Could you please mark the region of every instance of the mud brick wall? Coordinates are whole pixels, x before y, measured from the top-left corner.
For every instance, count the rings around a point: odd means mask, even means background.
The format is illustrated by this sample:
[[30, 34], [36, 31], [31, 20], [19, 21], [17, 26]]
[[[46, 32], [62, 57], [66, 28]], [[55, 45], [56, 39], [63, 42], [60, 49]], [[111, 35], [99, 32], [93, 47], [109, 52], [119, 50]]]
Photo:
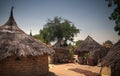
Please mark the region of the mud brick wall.
[[49, 71], [48, 68], [48, 55], [44, 55], [42, 56], [33, 56], [35, 57], [31, 56], [23, 57], [19, 57], [19, 58], [14, 56], [13, 58], [13, 56], [5, 58], [6, 59], [0, 60], [0, 76], [45, 76], [48, 72]]

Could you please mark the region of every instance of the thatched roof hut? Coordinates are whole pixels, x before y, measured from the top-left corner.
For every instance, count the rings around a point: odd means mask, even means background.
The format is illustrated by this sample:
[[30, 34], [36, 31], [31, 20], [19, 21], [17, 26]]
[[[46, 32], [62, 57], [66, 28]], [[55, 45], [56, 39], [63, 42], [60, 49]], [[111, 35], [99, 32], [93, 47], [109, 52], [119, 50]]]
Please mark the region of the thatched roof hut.
[[[104, 48], [91, 37], [89, 35], [76, 49], [76, 50], [78, 53], [78, 57], [86, 57], [90, 59], [94, 59], [94, 61], [89, 60], [87, 60], [90, 61], [90, 65], [93, 65], [98, 63], [98, 60], [105, 56], [106, 54], [105, 48]], [[81, 63], [83, 63], [82, 61]], [[82, 59], [83, 61], [83, 58]], [[80, 61], [81, 61], [81, 60], [80, 59]], [[89, 63], [88, 62], [88, 64], [89, 64]], [[87, 61], [86, 61], [86, 62], [87, 62]]]
[[[120, 74], [120, 40], [115, 44], [114, 45], [109, 51], [107, 55], [107, 56], [104, 57], [102, 61], [102, 66], [103, 66], [101, 70], [101, 74], [112, 76], [119, 76]], [[108, 71], [109, 69], [109, 73]], [[107, 68], [107, 69], [106, 70], [106, 68]]]
[[69, 50], [69, 46], [63, 41], [59, 41], [57, 42], [52, 46], [55, 51], [55, 53], [52, 59], [53, 59], [53, 63], [60, 63], [67, 62], [70, 58]]
[[79, 46], [78, 46], [76, 50], [81, 52], [86, 51], [99, 51], [100, 50], [102, 46], [93, 39], [92, 37], [88, 36], [87, 37]]
[[50, 54], [54, 53], [54, 50], [53, 50], [46, 45], [41, 42], [38, 41], [31, 36], [28, 35], [18, 27], [15, 20], [13, 16], [13, 8], [12, 6], [10, 16], [8, 20], [4, 25], [0, 26], [0, 75], [5, 76], [35, 76], [45, 74], [48, 72], [48, 54]]

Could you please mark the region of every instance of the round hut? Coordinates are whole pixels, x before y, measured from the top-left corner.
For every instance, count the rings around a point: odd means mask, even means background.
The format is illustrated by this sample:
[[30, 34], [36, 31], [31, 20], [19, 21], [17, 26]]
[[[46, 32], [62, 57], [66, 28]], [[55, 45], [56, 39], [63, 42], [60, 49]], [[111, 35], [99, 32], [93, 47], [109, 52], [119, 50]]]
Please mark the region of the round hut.
[[70, 60], [69, 48], [67, 44], [65, 43], [63, 42], [65, 41], [60, 41], [56, 42], [53, 46], [54, 51], [55, 49], [55, 53], [53, 57], [52, 56], [53, 63], [64, 63], [68, 62], [69, 58]]
[[104, 57], [102, 61], [101, 75], [104, 76], [119, 76], [120, 74], [120, 40], [115, 44], [114, 45], [109, 51], [107, 55], [107, 56]]
[[78, 54], [78, 59], [80, 64], [83, 64], [94, 65], [98, 64], [98, 62], [101, 58], [105, 56], [106, 54], [105, 48], [104, 48], [91, 37], [89, 35], [76, 49], [76, 50]]
[[0, 26], [0, 76], [42, 76], [47, 74], [49, 70], [48, 67], [48, 55], [54, 53], [54, 50], [53, 50], [46, 45], [35, 39], [31, 36], [28, 35], [21, 30], [17, 25], [15, 19], [14, 21], [13, 12], [13, 8], [12, 6], [10, 16], [8, 20], [4, 25]]

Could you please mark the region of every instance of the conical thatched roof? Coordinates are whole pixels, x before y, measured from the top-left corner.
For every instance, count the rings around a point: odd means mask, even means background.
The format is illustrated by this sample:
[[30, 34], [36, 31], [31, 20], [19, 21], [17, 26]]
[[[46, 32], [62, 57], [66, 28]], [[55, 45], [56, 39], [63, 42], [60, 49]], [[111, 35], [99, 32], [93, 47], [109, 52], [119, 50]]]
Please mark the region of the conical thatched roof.
[[[109, 76], [119, 76], [120, 74], [120, 40], [115, 44], [114, 45], [109, 51], [107, 55], [107, 56], [104, 57], [102, 61], [102, 67], [106, 66], [105, 67], [107, 66], [108, 67], [110, 67], [111, 73], [111, 75]], [[101, 69], [102, 71], [102, 68]], [[104, 71], [104, 70], [103, 69], [103, 71]]]
[[15, 19], [14, 21], [13, 12], [13, 6], [11, 9], [11, 13], [9, 18], [7, 22], [4, 25], [0, 26], [0, 59], [3, 59], [9, 56], [15, 55], [16, 56], [24, 56], [33, 55], [31, 56], [41, 55], [54, 53], [54, 50], [53, 50], [46, 45], [41, 42], [38, 41], [32, 37], [23, 32], [17, 25]]
[[76, 51], [82, 52], [85, 51], [100, 51], [103, 47], [98, 43], [94, 40], [93, 41], [92, 37], [88, 36], [76, 49]]
[[120, 71], [120, 40], [115, 44], [114, 45], [109, 51], [107, 55], [107, 56], [104, 57], [103, 60], [102, 64], [104, 65], [108, 65], [115, 66], [116, 65], [115, 69], [116, 68], [119, 68]]

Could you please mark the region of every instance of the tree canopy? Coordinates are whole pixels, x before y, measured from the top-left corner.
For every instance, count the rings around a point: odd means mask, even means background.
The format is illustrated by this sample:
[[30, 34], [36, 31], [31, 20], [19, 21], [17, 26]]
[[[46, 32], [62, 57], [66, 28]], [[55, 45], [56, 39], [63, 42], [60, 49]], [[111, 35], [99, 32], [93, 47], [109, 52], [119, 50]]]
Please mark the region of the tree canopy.
[[107, 48], [111, 48], [113, 44], [113, 42], [109, 40], [106, 40], [103, 44], [103, 46]]
[[63, 41], [67, 42], [67, 40], [71, 40], [72, 41], [74, 36], [78, 33], [79, 33], [79, 29], [77, 29], [73, 23], [66, 19], [64, 19], [60, 17], [54, 17], [54, 19], [52, 20], [48, 19], [48, 21], [44, 26], [42, 30], [40, 30], [40, 35], [42, 38], [43, 40], [44, 38], [44, 42], [48, 44], [53, 41], [58, 41], [65, 40]]
[[115, 31], [119, 34], [117, 35], [120, 35], [120, 0], [105, 0], [108, 1], [108, 7], [110, 7], [114, 6], [115, 8], [113, 12], [112, 12], [110, 17], [109, 18], [110, 20], [114, 20], [115, 22], [115, 28], [114, 26]]

